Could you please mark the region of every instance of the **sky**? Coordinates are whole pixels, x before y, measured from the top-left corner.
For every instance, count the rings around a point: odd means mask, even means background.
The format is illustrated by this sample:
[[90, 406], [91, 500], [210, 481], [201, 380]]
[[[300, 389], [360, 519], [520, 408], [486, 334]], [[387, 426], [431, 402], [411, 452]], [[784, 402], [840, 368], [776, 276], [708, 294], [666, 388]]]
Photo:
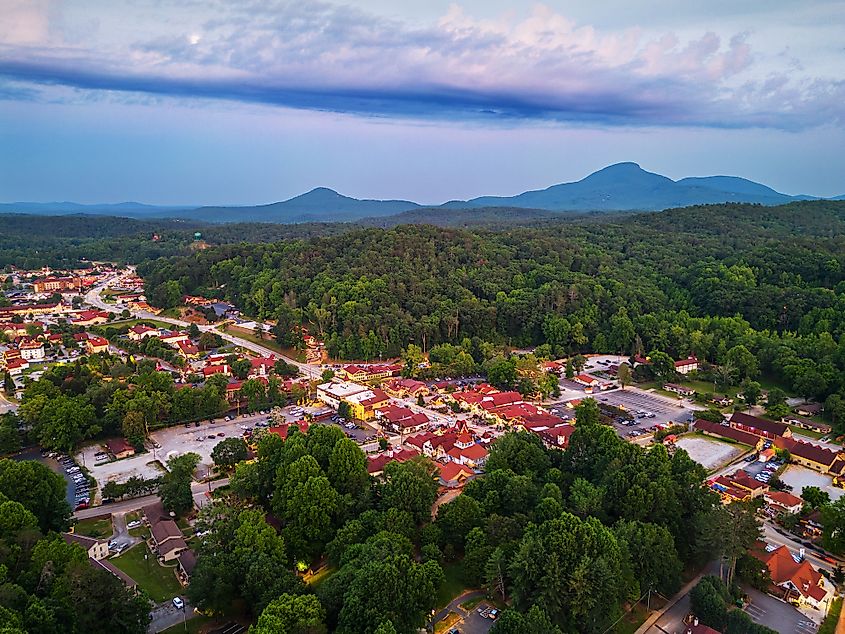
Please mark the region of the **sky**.
[[496, 0], [357, 0], [0, 0], [0, 201], [144, 202], [154, 204], [256, 204], [282, 200], [322, 185], [356, 197], [409, 199], [428, 204], [485, 195], [508, 195], [578, 179], [609, 164], [628, 160], [672, 178], [724, 174], [744, 176], [789, 194], [845, 195], [845, 0], [710, 0], [705, 3], [674, 0], [549, 0], [537, 3]]

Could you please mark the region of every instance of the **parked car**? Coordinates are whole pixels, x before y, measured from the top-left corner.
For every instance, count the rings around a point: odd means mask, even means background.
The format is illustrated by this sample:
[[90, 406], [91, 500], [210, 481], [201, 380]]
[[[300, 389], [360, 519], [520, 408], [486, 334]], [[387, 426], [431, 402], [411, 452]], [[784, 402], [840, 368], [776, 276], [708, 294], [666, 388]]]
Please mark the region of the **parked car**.
[[172, 599], [172, 603], [175, 608], [180, 610], [184, 609], [184, 601], [179, 597], [175, 597]]

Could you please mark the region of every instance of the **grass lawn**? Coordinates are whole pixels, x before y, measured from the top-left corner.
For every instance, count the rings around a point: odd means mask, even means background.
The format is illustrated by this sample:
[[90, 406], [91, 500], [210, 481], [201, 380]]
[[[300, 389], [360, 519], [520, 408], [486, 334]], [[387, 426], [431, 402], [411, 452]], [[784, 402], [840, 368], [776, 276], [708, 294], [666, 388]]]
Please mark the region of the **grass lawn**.
[[111, 536], [113, 532], [112, 523], [109, 517], [104, 519], [92, 519], [82, 520], [77, 523], [74, 528], [75, 534], [81, 535], [98, 539], [106, 538]]
[[835, 598], [831, 606], [827, 616], [819, 627], [818, 634], [832, 634], [835, 632], [837, 624], [839, 620], [843, 605], [843, 598]]
[[452, 562], [443, 566], [445, 580], [438, 592], [436, 607], [440, 609], [447, 605], [465, 590], [463, 562]]
[[632, 634], [644, 623], [649, 614], [643, 605], [636, 604], [630, 613], [626, 614], [618, 624], [613, 629], [614, 634]]
[[173, 328], [173, 325], [166, 322], [160, 321], [153, 319], [130, 319], [126, 320], [116, 319], [114, 321], [99, 325], [102, 327], [116, 326], [114, 327], [126, 326], [131, 327], [142, 323], [152, 327], [170, 329], [168, 328]]
[[472, 599], [471, 599], [460, 604], [460, 607], [468, 612], [473, 610], [482, 602], [487, 600], [483, 597], [477, 597]]
[[337, 572], [336, 568], [327, 565], [325, 566], [309, 576], [305, 578], [306, 583], [316, 590], [320, 585]]
[[181, 593], [182, 589], [176, 578], [173, 568], [166, 568], [159, 565], [156, 558], [150, 553], [148, 560], [144, 561], [144, 554], [149, 552], [145, 544], [139, 544], [129, 549], [122, 555], [110, 560], [114, 565], [134, 579], [149, 595], [154, 602], [163, 602]]
[[435, 624], [434, 629], [435, 634], [442, 634], [446, 632], [456, 623], [462, 618], [455, 612], [450, 612], [444, 619], [440, 621]]
[[255, 343], [287, 357], [301, 362], [305, 361], [304, 353], [279, 346], [272, 336], [261, 339], [254, 334], [251, 330], [225, 325], [222, 328], [223, 332], [246, 340]]

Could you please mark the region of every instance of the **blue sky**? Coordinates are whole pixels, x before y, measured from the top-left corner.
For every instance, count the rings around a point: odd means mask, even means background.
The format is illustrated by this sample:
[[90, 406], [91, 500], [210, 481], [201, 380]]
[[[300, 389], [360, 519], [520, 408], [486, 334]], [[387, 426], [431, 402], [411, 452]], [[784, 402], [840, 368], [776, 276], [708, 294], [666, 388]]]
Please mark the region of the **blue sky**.
[[610, 163], [629, 160], [670, 177], [736, 173], [788, 193], [845, 194], [845, 1], [719, 0], [680, 3], [676, 0], [518, 3], [499, 0], [402, 2], [375, 0], [341, 3], [319, 0], [0, 0], [0, 200], [107, 202], [133, 200], [161, 204], [261, 203], [284, 199], [320, 185], [359, 197], [404, 198], [430, 203], [485, 194], [506, 195], [579, 178]]

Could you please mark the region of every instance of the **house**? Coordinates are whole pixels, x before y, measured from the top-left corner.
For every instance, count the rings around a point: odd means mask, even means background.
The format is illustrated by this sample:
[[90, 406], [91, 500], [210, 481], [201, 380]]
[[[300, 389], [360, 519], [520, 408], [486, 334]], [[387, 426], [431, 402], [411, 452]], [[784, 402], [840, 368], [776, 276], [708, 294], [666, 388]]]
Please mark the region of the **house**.
[[189, 548], [179, 553], [177, 559], [178, 563], [178, 567], [182, 577], [185, 581], [189, 580], [196, 565], [196, 556]]
[[404, 462], [420, 455], [416, 449], [403, 449], [390, 452], [380, 453], [373, 456], [368, 456], [367, 461], [367, 470], [370, 475], [375, 476], [381, 475], [387, 465], [392, 462]]
[[765, 502], [772, 508], [776, 510], [781, 510], [787, 513], [792, 514], [798, 513], [801, 509], [804, 501], [800, 498], [787, 492], [779, 491], [770, 491], [765, 493], [763, 497]]
[[759, 497], [770, 489], [767, 485], [751, 477], [743, 469], [738, 469], [735, 473], [729, 476], [719, 476], [710, 482], [710, 488], [717, 492], [721, 495], [723, 503], [729, 503], [733, 501], [747, 501]]
[[275, 366], [276, 360], [273, 356], [269, 357], [258, 357], [250, 359], [251, 368], [250, 373], [251, 376], [266, 377], [270, 375], [273, 371]]
[[389, 394], [398, 398], [410, 397], [415, 398], [421, 395], [425, 396], [431, 393], [428, 386], [423, 382], [408, 378], [397, 378], [386, 382], [382, 387]]
[[128, 338], [133, 341], [138, 342], [148, 337], [153, 337], [158, 336], [158, 329], [141, 324], [137, 324], [128, 330], [127, 334]]
[[28, 362], [24, 359], [20, 358], [13, 358], [6, 360], [6, 370], [13, 376], [22, 374], [26, 370], [30, 367]]
[[417, 433], [426, 429], [431, 421], [425, 413], [414, 413], [410, 408], [391, 404], [375, 411], [376, 420], [379, 420], [383, 428], [388, 429], [396, 433]]
[[783, 599], [801, 606], [808, 605], [825, 613], [829, 607], [833, 597], [833, 586], [807, 560], [793, 555], [785, 545], [768, 552], [759, 547], [752, 550], [751, 554], [767, 566], [773, 583], [784, 591]]
[[703, 432], [704, 434], [729, 439], [742, 444], [748, 445], [756, 450], [761, 448], [765, 440], [761, 437], [745, 431], [731, 427], [726, 424], [721, 424], [702, 419], [697, 419], [694, 423], [695, 430]]
[[822, 413], [823, 409], [823, 405], [819, 403], [803, 403], [805, 404], [798, 405], [795, 409], [795, 411], [798, 415], [807, 417], [816, 416]]
[[601, 383], [600, 380], [587, 374], [582, 374], [574, 375], [573, 381], [587, 387], [597, 387]]
[[22, 358], [28, 361], [42, 361], [45, 357], [45, 350], [42, 342], [34, 341], [28, 341], [20, 344], [18, 347], [21, 353], [21, 358]]
[[86, 552], [89, 558], [97, 561], [105, 558], [109, 556], [108, 542], [85, 536], [72, 533], [63, 533], [62, 536], [65, 542], [69, 544], [76, 544], [82, 547]]
[[667, 383], [663, 385], [663, 389], [667, 391], [676, 393], [683, 397], [690, 397], [695, 395], [696, 391], [689, 387], [672, 383]]
[[203, 376], [206, 378], [217, 374], [221, 374], [227, 376], [231, 375], [230, 369], [228, 365], [224, 363], [220, 365], [211, 365], [206, 367], [202, 369]]
[[199, 348], [192, 344], [190, 340], [186, 341], [181, 341], [181, 340], [177, 342], [177, 347], [178, 353], [182, 356], [187, 359], [195, 359], [199, 357]]
[[89, 326], [101, 324], [107, 322], [110, 313], [106, 311], [97, 311], [90, 310], [86, 311], [83, 311], [73, 316], [71, 320], [74, 325], [79, 326]]
[[449, 462], [439, 468], [439, 483], [444, 487], [451, 489], [459, 488], [463, 486], [466, 481], [474, 476], [474, 472], [468, 466], [453, 462]]
[[791, 437], [792, 433], [786, 424], [765, 419], [739, 412], [735, 412], [730, 419], [730, 426], [768, 439], [773, 439], [777, 437]]
[[86, 349], [90, 355], [108, 351], [109, 347], [109, 343], [107, 339], [97, 336], [91, 336], [86, 341]]
[[136, 453], [134, 447], [122, 438], [107, 440], [106, 445], [109, 452], [117, 459], [123, 459], [132, 456]]
[[784, 423], [813, 431], [822, 434], [829, 434], [833, 429], [827, 424], [816, 422], [811, 419], [800, 416], [794, 416], [794, 415], [781, 420]]
[[559, 448], [564, 449], [568, 447], [570, 437], [575, 429], [575, 425], [564, 423], [553, 427], [543, 429], [535, 432], [543, 442], [546, 447], [551, 448]]
[[189, 549], [188, 546], [183, 537], [177, 537], [179, 538], [169, 540], [156, 547], [159, 555], [165, 562], [169, 562], [178, 559], [179, 555]]
[[162, 342], [173, 347], [177, 347], [180, 342], [190, 343], [190, 339], [187, 333], [175, 331], [165, 331], [160, 333], [159, 337]]
[[699, 362], [697, 358], [693, 356], [691, 356], [685, 359], [674, 361], [674, 367], [676, 372], [683, 375], [687, 375], [691, 372], [698, 370], [699, 366]]
[[279, 436], [284, 440], [286, 439], [292, 428], [303, 434], [307, 433], [310, 426], [308, 421], [303, 420], [296, 422], [267, 428], [268, 433], [273, 433]]

